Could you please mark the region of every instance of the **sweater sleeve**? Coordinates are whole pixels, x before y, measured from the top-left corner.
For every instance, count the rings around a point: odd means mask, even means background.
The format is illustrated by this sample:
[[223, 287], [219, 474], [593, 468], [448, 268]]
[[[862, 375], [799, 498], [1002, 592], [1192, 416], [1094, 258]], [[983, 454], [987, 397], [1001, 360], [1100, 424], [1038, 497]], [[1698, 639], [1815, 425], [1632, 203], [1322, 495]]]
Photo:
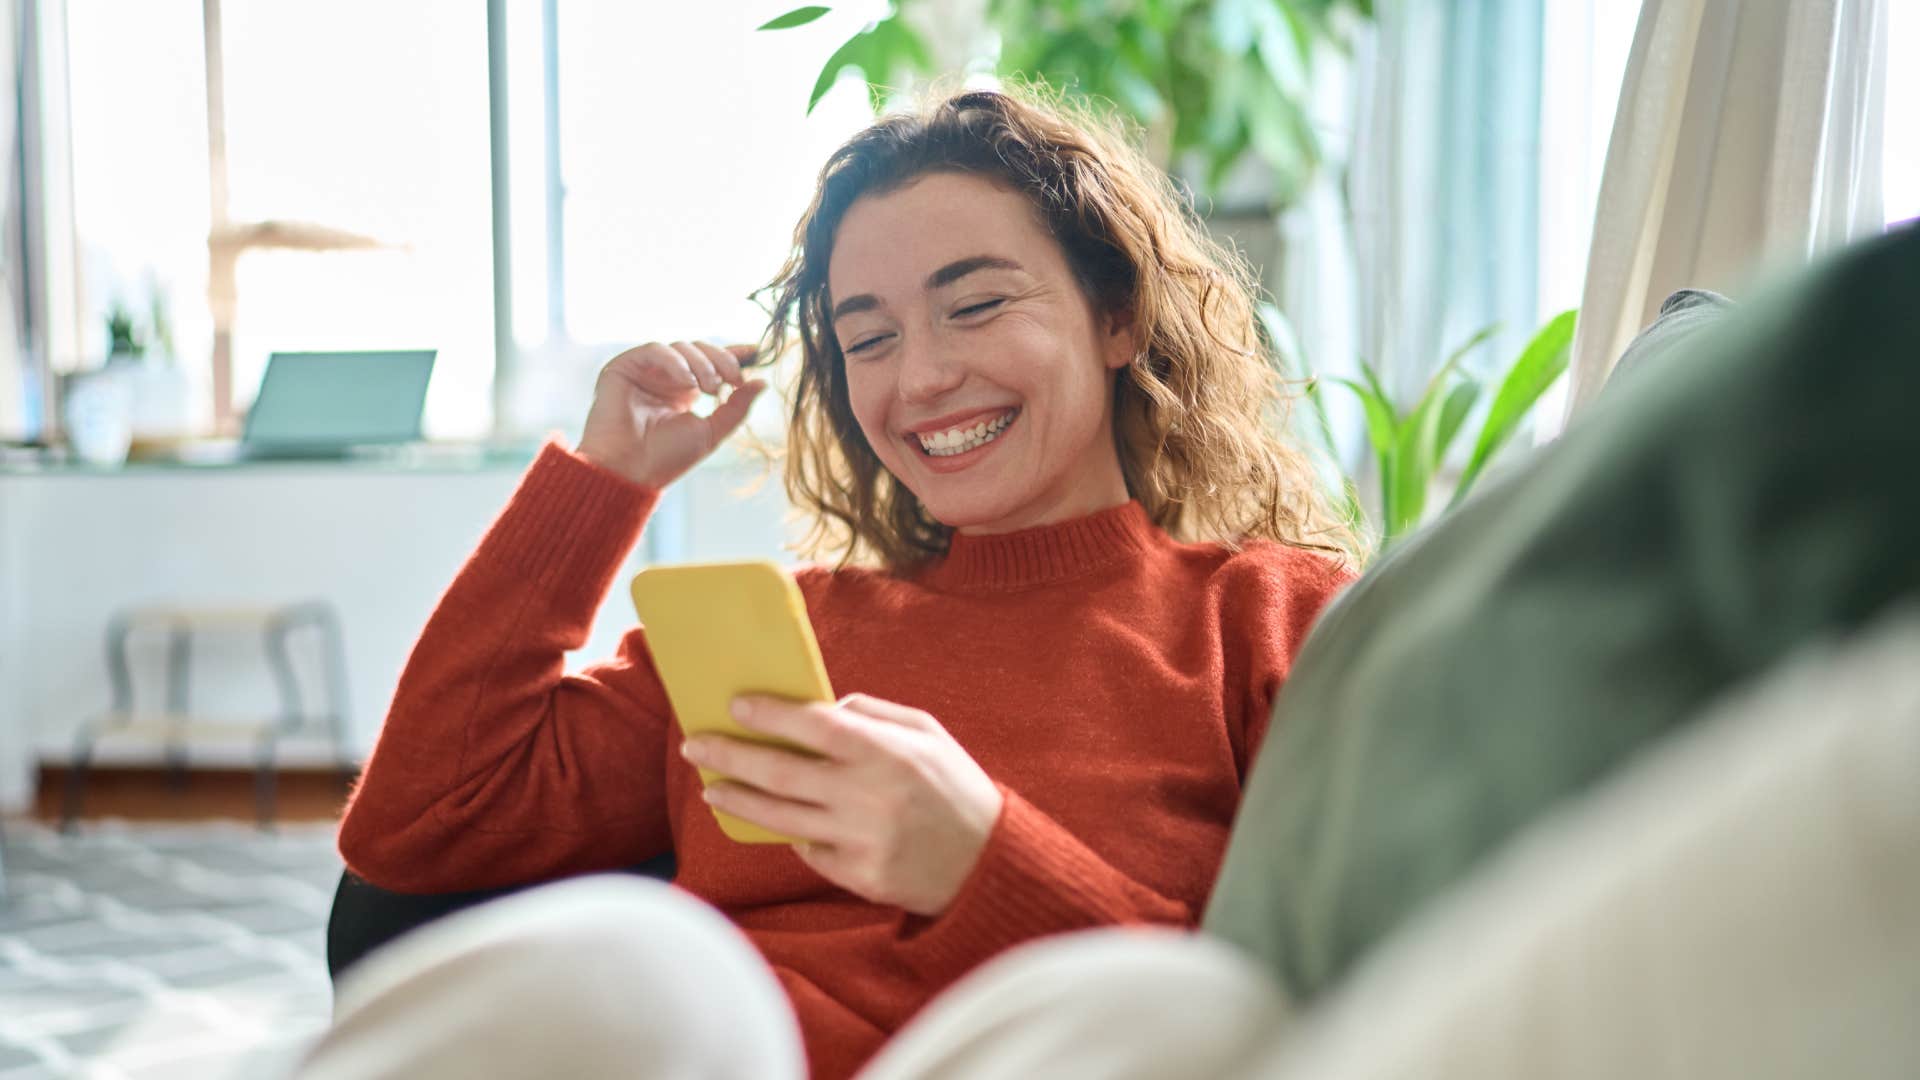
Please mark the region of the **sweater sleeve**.
[[1352, 572], [1332, 559], [1307, 550], [1272, 544], [1248, 547], [1225, 566], [1214, 585], [1221, 590], [1222, 634], [1225, 647], [1226, 701], [1239, 711], [1228, 715], [1241, 780], [1248, 776], [1273, 719], [1273, 705], [1299, 651], [1323, 610], [1355, 578]]
[[658, 496], [551, 443], [542, 449], [515, 493], [442, 597], [405, 664], [388, 716], [342, 820], [338, 846], [350, 870], [377, 886], [404, 893], [464, 891], [630, 865], [670, 848], [664, 776], [671, 711], [638, 630], [629, 633], [615, 658], [572, 676], [564, 673], [565, 654], [584, 645], [595, 617]]
[[1162, 895], [1123, 874], [1040, 809], [1002, 784], [1003, 810], [976, 865], [947, 910], [933, 918], [904, 913], [896, 934], [903, 960], [922, 977], [938, 984], [950, 982], [1004, 949], [1045, 935], [1117, 924], [1195, 925], [1199, 913], [1192, 905]]

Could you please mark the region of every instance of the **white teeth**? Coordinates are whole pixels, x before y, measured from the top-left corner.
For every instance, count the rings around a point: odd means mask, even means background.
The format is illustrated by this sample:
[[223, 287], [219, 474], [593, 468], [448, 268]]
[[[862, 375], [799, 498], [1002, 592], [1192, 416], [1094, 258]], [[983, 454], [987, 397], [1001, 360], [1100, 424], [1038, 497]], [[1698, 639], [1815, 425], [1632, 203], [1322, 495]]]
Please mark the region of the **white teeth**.
[[979, 423], [970, 428], [953, 429], [928, 435], [924, 434], [918, 436], [921, 445], [931, 456], [949, 456], [970, 451], [992, 441], [1011, 421], [1017, 413], [1011, 410], [992, 421]]

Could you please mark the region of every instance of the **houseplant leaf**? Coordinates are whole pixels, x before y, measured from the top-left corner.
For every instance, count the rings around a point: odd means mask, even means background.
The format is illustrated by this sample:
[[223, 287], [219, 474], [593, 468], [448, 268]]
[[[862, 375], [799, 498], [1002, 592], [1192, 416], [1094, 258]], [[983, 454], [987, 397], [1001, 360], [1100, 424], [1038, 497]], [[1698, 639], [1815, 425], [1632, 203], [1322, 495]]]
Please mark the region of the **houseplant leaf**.
[[859, 68], [865, 75], [868, 59], [869, 30], [863, 30], [851, 37], [838, 48], [827, 60], [811, 91], [806, 111], [809, 115], [835, 84], [841, 72], [848, 67]]
[[[1398, 438], [1398, 419], [1386, 397], [1374, 387], [1344, 377], [1332, 376], [1328, 380], [1352, 391], [1361, 400], [1366, 420], [1369, 442], [1376, 453], [1383, 456], [1390, 453]], [[1363, 363], [1362, 370], [1367, 370]]]
[[1465, 495], [1493, 455], [1507, 440], [1540, 397], [1566, 371], [1576, 316], [1576, 310], [1567, 310], [1551, 319], [1525, 348], [1497, 390], [1468, 465], [1454, 493], [1452, 501], [1457, 504]]
[[1448, 393], [1439, 411], [1432, 456], [1436, 462], [1442, 461], [1464, 422], [1485, 389], [1479, 380], [1464, 376]]
[[815, 5], [796, 8], [772, 19], [756, 28], [761, 31], [780, 30], [800, 26], [814, 21], [831, 11], [828, 7]]

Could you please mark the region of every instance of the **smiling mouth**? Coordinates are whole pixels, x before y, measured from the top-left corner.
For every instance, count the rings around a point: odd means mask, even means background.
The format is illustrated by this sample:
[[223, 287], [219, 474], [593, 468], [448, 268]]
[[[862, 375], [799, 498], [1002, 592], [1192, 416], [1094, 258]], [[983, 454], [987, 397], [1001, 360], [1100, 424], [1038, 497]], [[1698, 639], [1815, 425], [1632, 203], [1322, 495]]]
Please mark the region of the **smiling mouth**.
[[953, 457], [978, 449], [997, 439], [1017, 418], [1021, 410], [1017, 407], [1008, 410], [995, 418], [965, 427], [927, 434], [910, 435], [909, 440], [915, 444], [926, 457]]

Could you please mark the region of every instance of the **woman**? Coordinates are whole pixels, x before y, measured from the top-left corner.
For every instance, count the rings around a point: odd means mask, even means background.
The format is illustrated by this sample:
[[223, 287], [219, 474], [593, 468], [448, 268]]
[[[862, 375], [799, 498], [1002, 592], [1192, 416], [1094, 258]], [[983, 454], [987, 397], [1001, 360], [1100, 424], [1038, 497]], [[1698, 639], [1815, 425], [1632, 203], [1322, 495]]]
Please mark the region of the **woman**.
[[[720, 999], [737, 1001], [778, 980], [816, 1077], [848, 1076], [934, 995], [993, 954], [1047, 934], [1113, 924], [1194, 925], [1208, 893], [1274, 693], [1314, 616], [1345, 581], [1353, 537], [1323, 499], [1309, 468], [1275, 436], [1279, 389], [1256, 336], [1246, 271], [1207, 239], [1161, 175], [1096, 121], [1035, 100], [977, 91], [874, 124], [831, 157], [774, 291], [772, 328], [762, 350], [647, 344], [607, 364], [576, 450], [546, 447], [423, 631], [340, 834], [347, 865], [375, 885], [404, 892], [456, 891], [617, 868], [672, 849], [682, 887], [742, 930], [762, 961], [735, 963]], [[798, 573], [838, 702], [822, 706], [742, 699], [739, 722], [814, 750], [817, 759], [713, 736], [683, 742], [637, 628], [612, 661], [568, 677], [563, 653], [579, 646], [658, 495], [737, 428], [761, 388], [748, 359], [779, 355], [797, 335], [801, 364], [788, 435], [788, 493], [817, 522], [811, 550], [838, 553], [838, 565]], [[707, 804], [805, 842], [789, 848], [736, 845], [719, 833]], [[706, 1053], [684, 1023], [663, 1023], [691, 1061]], [[738, 780], [701, 790], [696, 763]], [[706, 418], [690, 410], [704, 394], [722, 399]]]

